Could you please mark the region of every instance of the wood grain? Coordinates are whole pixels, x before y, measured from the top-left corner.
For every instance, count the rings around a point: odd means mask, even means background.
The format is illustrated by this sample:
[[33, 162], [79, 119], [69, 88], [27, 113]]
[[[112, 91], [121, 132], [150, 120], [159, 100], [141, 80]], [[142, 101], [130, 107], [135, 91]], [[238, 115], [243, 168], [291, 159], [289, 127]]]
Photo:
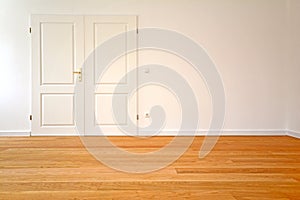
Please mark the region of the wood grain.
[[[217, 144], [211, 153], [203, 159], [198, 159], [198, 152], [204, 138], [196, 137], [193, 143], [183, 156], [171, 165], [161, 170], [152, 173], [140, 174], [131, 174], [117, 171], [107, 167], [90, 155], [81, 143], [80, 138], [76, 137], [0, 137], [0, 199], [124, 199], [194, 199], [217, 200], [294, 200], [300, 199], [300, 139], [282, 136], [278, 137], [231, 137], [227, 136], [220, 138]], [[148, 152], [157, 150], [170, 142], [172, 137], [135, 138], [131, 137], [109, 137], [111, 142], [128, 151], [135, 152]]]

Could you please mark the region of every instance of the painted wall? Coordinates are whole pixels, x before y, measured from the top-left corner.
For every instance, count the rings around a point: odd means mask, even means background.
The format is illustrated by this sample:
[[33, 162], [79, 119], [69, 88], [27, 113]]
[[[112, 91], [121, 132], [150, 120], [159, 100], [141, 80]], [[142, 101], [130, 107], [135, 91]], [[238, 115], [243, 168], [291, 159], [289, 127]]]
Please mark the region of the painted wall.
[[291, 0], [289, 5], [290, 27], [290, 39], [289, 41], [290, 49], [289, 63], [290, 67], [288, 69], [288, 108], [288, 128], [292, 131], [300, 133], [300, 77], [299, 79], [300, 71], [300, 32], [300, 1], [295, 0]]
[[[28, 31], [30, 20], [30, 14], [82, 14], [91, 15], [95, 14], [110, 15], [134, 14], [139, 16], [139, 27], [157, 27], [170, 29], [180, 32], [193, 39], [205, 48], [218, 67], [224, 82], [227, 100], [225, 129], [286, 129], [286, 114], [285, 79], [284, 74], [287, 49], [286, 48], [286, 33], [287, 29], [286, 16], [286, 0], [226, 0], [222, 1], [214, 0], [192, 0], [188, 1], [176, 0], [113, 0], [46, 0], [0, 0], [0, 69], [1, 73], [0, 86], [0, 131], [30, 131], [30, 122], [28, 118], [30, 113], [31, 83], [31, 60], [30, 35]], [[300, 116], [296, 114], [289, 117], [291, 121]], [[294, 127], [295, 122], [290, 122], [290, 128]]]

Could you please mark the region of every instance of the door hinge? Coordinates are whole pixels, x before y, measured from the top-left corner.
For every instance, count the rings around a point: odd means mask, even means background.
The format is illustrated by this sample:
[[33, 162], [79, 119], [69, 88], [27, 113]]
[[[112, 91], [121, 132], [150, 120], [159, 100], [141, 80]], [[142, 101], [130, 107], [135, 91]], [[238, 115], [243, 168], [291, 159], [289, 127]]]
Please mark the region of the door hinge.
[[32, 121], [32, 115], [29, 116], [30, 121]]
[[137, 35], [139, 32], [138, 27], [136, 30]]
[[32, 33], [32, 29], [33, 28], [29, 27], [29, 33]]
[[137, 120], [139, 120], [139, 115], [137, 115]]

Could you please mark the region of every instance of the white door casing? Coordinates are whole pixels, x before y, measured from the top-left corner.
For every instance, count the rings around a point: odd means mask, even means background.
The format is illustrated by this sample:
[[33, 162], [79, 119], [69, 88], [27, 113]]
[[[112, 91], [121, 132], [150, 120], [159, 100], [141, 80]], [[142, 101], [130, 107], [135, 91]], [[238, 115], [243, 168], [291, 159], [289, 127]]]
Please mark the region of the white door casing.
[[[75, 123], [75, 114], [81, 113], [76, 119], [85, 125], [85, 135], [97, 135], [99, 131], [96, 126], [101, 125], [105, 135], [123, 135], [116, 126], [121, 125], [125, 125], [130, 117], [134, 122], [137, 112], [137, 102], [135, 98], [130, 101], [127, 100], [128, 91], [124, 90], [118, 95], [124, 99], [124, 110], [117, 114], [124, 115], [124, 119], [123, 124], [117, 124], [113, 121], [111, 101], [114, 88], [119, 79], [123, 76], [130, 70], [137, 66], [136, 52], [132, 53], [124, 58], [117, 61], [113, 64], [101, 80], [97, 80], [94, 73], [95, 67], [93, 66], [83, 69], [82, 80], [78, 80], [78, 75], [72, 73], [82, 67], [85, 58], [102, 42], [110, 37], [123, 31], [137, 29], [136, 16], [66, 16], [44, 15], [33, 15], [31, 20], [32, 32], [32, 124], [32, 135], [77, 135]], [[84, 88], [89, 90], [95, 82], [97, 86], [99, 86], [97, 90], [87, 94], [84, 99], [85, 105], [75, 107], [74, 89], [76, 84], [85, 84]], [[137, 84], [137, 76], [126, 80]], [[134, 129], [133, 134], [137, 134]]]

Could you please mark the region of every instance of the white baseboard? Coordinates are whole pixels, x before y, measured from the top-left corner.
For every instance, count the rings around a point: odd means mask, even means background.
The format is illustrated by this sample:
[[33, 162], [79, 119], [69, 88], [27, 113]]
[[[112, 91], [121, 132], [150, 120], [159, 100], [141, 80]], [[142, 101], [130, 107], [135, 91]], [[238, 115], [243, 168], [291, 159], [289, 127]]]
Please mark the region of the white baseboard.
[[30, 131], [28, 130], [26, 131], [0, 131], [0, 137], [26, 137], [30, 136]]
[[[224, 129], [220, 131], [212, 130], [208, 133], [208, 130], [201, 129], [196, 131], [188, 130], [183, 131], [180, 133], [178, 133], [178, 130], [165, 130], [156, 135], [160, 136], [285, 136], [286, 134], [286, 130], [284, 129]], [[140, 136], [153, 136], [153, 131], [145, 131], [141, 132], [140, 130], [139, 135]]]
[[76, 137], [74, 136], [78, 136], [80, 135], [76, 133], [64, 132], [52, 132], [54, 133], [49, 132], [45, 133], [44, 132], [36, 133], [32, 133], [31, 131], [31, 136], [35, 137], [36, 136], [38, 137], [43, 136], [47, 137], [56, 136], [54, 137], [58, 136], [57, 137], [61, 136], [64, 137], [72, 136]]
[[287, 130], [286, 133], [286, 135], [293, 137], [298, 138], [300, 139], [300, 132], [293, 130]]
[[[220, 132], [216, 131], [210, 131], [208, 134], [208, 130], [203, 130], [203, 129], [195, 132], [191, 130], [187, 130], [182, 132], [183, 133], [178, 134], [177, 130], [165, 130], [158, 134], [160, 136], [214, 136], [288, 136], [298, 138], [300, 139], [300, 132], [298, 131], [293, 130], [277, 129], [225, 129]], [[30, 130], [27, 130], [23, 131], [0, 131], [0, 137], [26, 137], [30, 136]], [[142, 132], [139, 132], [139, 136], [153, 136], [153, 132], [151, 131]], [[59, 136], [67, 136], [64, 134], [60, 134], [62, 135], [56, 135]], [[75, 135], [69, 135], [68, 133], [68, 136], [78, 136], [77, 134]], [[111, 134], [111, 136], [117, 136], [119, 135]], [[45, 135], [39, 135], [42, 136], [47, 136]], [[52, 135], [47, 135], [50, 136], [54, 136]], [[119, 136], [123, 136], [125, 135], [121, 135]]]

